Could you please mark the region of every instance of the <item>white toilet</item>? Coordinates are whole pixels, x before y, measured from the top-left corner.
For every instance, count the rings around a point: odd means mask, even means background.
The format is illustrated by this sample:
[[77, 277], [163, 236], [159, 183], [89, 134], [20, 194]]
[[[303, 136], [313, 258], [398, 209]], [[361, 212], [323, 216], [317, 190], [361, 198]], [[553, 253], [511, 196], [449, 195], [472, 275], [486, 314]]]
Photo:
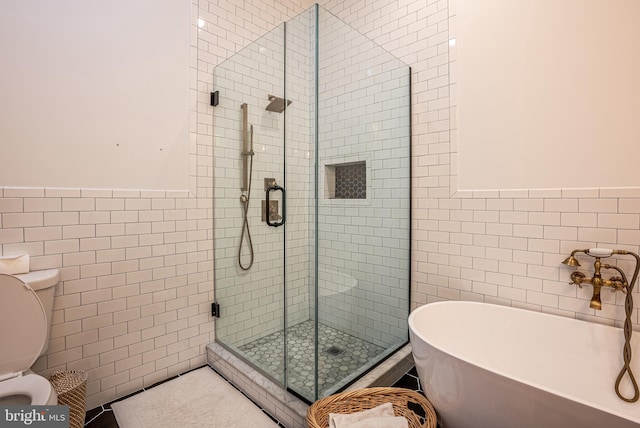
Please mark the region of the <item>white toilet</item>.
[[12, 275], [0, 274], [0, 405], [57, 405], [57, 395], [49, 381], [29, 370], [39, 356], [47, 352], [54, 297], [54, 288], [59, 280], [59, 273], [57, 269], [32, 272], [20, 275]]

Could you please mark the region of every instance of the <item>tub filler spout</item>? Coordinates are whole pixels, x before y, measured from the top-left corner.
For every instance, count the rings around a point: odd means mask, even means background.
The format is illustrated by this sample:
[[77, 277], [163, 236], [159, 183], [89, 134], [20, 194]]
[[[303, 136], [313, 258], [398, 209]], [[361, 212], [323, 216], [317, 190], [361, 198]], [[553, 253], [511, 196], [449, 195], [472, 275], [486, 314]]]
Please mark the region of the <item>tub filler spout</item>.
[[[602, 310], [601, 295], [601, 289], [604, 287], [612, 287], [612, 292], [621, 291], [626, 295], [629, 285], [626, 276], [622, 270], [616, 266], [608, 264], [602, 264], [600, 256], [609, 257], [605, 254], [596, 253], [596, 249], [590, 250], [575, 250], [570, 257], [564, 260], [563, 263], [570, 266], [581, 266], [574, 257], [574, 252], [584, 252], [595, 257], [593, 277], [587, 277], [582, 272], [576, 271], [571, 274], [571, 280], [570, 284], [574, 284], [581, 288], [583, 284], [591, 284], [593, 287], [593, 294], [590, 303], [590, 308], [598, 310]], [[620, 274], [620, 276], [613, 276], [608, 279], [602, 279], [601, 269], [609, 269], [614, 270]], [[610, 250], [612, 253], [616, 253]]]
[[[625, 340], [623, 354], [624, 365], [615, 382], [615, 391], [619, 398], [626, 402], [632, 403], [640, 400], [640, 388], [630, 368], [632, 356], [631, 338], [633, 331], [632, 321], [633, 307], [633, 288], [640, 272], [640, 255], [626, 250], [615, 250], [599, 248], [583, 249], [577, 249], [572, 251], [569, 257], [561, 263], [573, 267], [577, 267], [581, 265], [575, 257], [575, 253], [582, 253], [595, 258], [593, 277], [589, 278], [581, 272], [572, 272], [570, 284], [575, 284], [581, 288], [583, 283], [592, 284], [593, 292], [589, 307], [600, 311], [602, 307], [601, 298], [601, 287], [611, 287], [613, 292], [620, 291], [626, 295], [624, 304], [625, 310], [624, 335]], [[629, 281], [623, 270], [617, 266], [601, 262], [601, 258], [607, 258], [615, 255], [629, 255], [635, 258], [635, 269], [631, 281]], [[624, 395], [620, 389], [621, 381], [627, 376], [633, 388], [633, 396]], [[602, 279], [601, 269], [615, 270], [619, 275], [613, 276], [608, 279]]]

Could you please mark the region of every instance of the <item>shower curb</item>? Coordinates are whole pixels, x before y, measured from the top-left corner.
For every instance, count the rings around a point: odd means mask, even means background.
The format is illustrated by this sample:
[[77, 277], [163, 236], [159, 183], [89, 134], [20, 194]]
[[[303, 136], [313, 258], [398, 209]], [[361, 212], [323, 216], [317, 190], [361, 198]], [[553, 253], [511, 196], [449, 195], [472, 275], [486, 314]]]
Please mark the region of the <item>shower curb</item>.
[[[216, 342], [207, 345], [207, 358], [209, 364], [223, 375], [233, 384], [264, 409], [275, 417], [283, 424], [289, 428], [306, 428], [306, 413], [309, 405], [260, 373], [254, 368]], [[413, 361], [410, 344], [407, 344], [346, 389], [351, 390], [372, 386], [391, 386], [407, 372], [413, 365]]]
[[349, 391], [361, 388], [376, 386], [386, 387], [394, 385], [397, 381], [403, 377], [405, 373], [411, 369], [414, 365], [411, 344], [406, 344], [382, 362], [351, 385], [344, 390]]

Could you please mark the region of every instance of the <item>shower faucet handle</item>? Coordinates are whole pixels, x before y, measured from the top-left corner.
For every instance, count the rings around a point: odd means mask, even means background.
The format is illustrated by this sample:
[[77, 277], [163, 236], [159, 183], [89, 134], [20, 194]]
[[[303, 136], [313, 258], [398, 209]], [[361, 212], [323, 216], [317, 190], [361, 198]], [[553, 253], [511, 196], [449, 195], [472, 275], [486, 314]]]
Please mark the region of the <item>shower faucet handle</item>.
[[269, 216], [270, 221], [272, 222], [276, 222], [281, 220], [282, 218], [282, 216], [277, 213], [271, 212]]
[[[266, 219], [267, 225], [273, 227], [278, 227], [284, 225], [286, 218], [286, 193], [285, 189], [281, 186], [277, 185], [274, 180], [273, 185], [269, 186], [266, 190], [266, 198], [265, 205], [267, 210], [269, 210], [269, 214]], [[271, 211], [271, 204], [270, 195], [272, 191], [280, 191], [282, 195], [281, 206], [282, 211], [282, 215], [276, 214], [277, 218], [276, 221], [272, 222], [272, 217], [274, 217]]]
[[627, 285], [623, 278], [619, 276], [611, 276], [608, 281], [605, 281], [605, 285], [609, 285], [612, 289], [611, 292], [614, 293], [617, 291], [621, 291], [624, 294], [628, 293], [627, 292]]
[[576, 271], [571, 274], [571, 282], [569, 282], [569, 284], [573, 284], [578, 286], [579, 288], [583, 288], [582, 286], [582, 282], [583, 282], [586, 276], [586, 275], [581, 272], [577, 271]]

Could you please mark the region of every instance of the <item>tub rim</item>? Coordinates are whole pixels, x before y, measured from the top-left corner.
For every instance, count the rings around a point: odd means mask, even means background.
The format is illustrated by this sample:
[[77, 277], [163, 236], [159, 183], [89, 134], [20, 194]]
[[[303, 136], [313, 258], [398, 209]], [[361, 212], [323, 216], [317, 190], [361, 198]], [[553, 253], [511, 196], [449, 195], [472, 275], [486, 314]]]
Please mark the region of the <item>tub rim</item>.
[[[429, 306], [449, 306], [453, 305], [460, 306], [490, 306], [501, 310], [512, 311], [523, 311], [547, 317], [559, 318], [566, 322], [581, 324], [585, 323], [600, 328], [616, 330], [619, 334], [623, 334], [623, 330], [616, 327], [598, 323], [527, 309], [490, 303], [472, 301], [456, 300], [447, 300], [428, 303], [419, 306], [410, 312], [408, 323], [410, 332], [410, 340], [415, 335], [423, 342], [429, 346], [458, 360], [469, 365], [497, 375], [507, 379], [511, 379], [520, 383], [581, 404], [621, 418], [636, 423], [640, 423], [640, 401], [635, 403], [627, 403], [621, 400], [619, 401], [630, 409], [635, 405], [638, 406], [638, 415], [636, 417], [632, 412], [622, 413], [615, 409], [603, 406], [599, 403], [595, 403], [567, 393], [553, 389], [538, 382], [527, 380], [519, 376], [507, 374], [502, 370], [488, 366], [484, 364], [473, 362], [468, 359], [461, 356], [456, 352], [447, 352], [426, 339], [417, 331], [415, 317], [418, 312]], [[612, 392], [614, 380], [616, 379], [612, 379]]]

